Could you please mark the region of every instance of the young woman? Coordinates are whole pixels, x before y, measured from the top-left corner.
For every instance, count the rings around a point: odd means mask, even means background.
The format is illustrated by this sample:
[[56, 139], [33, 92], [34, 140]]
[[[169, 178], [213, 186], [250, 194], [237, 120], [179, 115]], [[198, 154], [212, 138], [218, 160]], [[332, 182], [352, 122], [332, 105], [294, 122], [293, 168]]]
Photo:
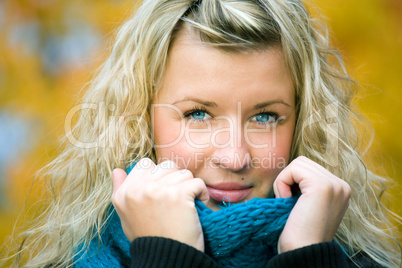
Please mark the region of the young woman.
[[[387, 215], [388, 211], [380, 202], [384, 179], [369, 172], [359, 154], [358, 116], [351, 108], [354, 82], [344, 71], [341, 59], [329, 46], [325, 31], [312, 22], [302, 2], [295, 0], [207, 0], [197, 1], [175, 0], [149, 0], [122, 26], [110, 57], [86, 94], [83, 102], [92, 105], [90, 109], [83, 109], [76, 127], [67, 136], [66, 149], [45, 169], [52, 194], [49, 207], [35, 227], [23, 233], [24, 239], [16, 254], [14, 265], [21, 265], [26, 257], [26, 267], [101, 267], [123, 266], [140, 267], [216, 267], [220, 266], [281, 267], [399, 267], [401, 260], [400, 246]], [[101, 113], [95, 112], [99, 104], [107, 108]]]

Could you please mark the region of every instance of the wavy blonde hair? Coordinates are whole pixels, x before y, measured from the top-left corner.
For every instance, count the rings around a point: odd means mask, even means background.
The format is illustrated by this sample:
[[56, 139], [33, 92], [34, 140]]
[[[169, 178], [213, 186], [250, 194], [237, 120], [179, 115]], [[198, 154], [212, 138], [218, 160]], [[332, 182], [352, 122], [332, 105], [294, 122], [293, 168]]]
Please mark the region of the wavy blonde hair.
[[353, 191], [349, 208], [336, 234], [336, 239], [347, 248], [351, 256], [363, 252], [385, 267], [399, 267], [401, 260], [401, 251], [390, 216], [395, 216], [381, 202], [386, 180], [369, 172], [361, 158], [360, 116], [352, 110], [351, 100], [355, 90], [355, 83], [347, 74], [341, 59], [335, 50], [330, 47], [325, 26], [317, 24], [309, 15], [303, 3], [298, 0], [201, 0], [146, 0], [135, 15], [120, 28], [110, 56], [89, 88], [82, 103], [90, 105], [82, 109], [74, 128], [65, 136], [63, 152], [42, 170], [38, 177], [44, 178], [49, 188], [49, 206], [32, 227], [21, 233], [19, 246], [11, 256], [14, 266], [34, 267], [52, 265], [56, 267], [68, 267], [73, 265], [76, 248], [83, 243], [89, 243], [94, 236], [99, 236], [107, 220], [112, 190], [112, 170], [118, 167], [123, 168], [146, 156], [155, 159], [150, 126], [150, 107], [164, 73], [169, 47], [178, 31], [186, 24], [198, 34], [201, 41], [207, 45], [234, 53], [243, 51], [260, 50], [276, 45], [281, 47], [292, 76], [296, 94], [297, 120], [291, 152], [292, 159], [300, 155], [307, 156], [350, 184]]

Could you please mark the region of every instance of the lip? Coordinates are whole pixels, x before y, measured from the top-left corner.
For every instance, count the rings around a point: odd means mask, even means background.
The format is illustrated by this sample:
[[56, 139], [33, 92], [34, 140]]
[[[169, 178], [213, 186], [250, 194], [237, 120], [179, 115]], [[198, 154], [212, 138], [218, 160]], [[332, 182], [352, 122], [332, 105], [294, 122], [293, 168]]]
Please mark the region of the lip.
[[221, 183], [219, 184], [211, 185], [207, 185], [207, 187], [210, 197], [218, 202], [222, 202], [222, 201], [234, 203], [237, 202], [244, 200], [251, 192], [252, 190], [252, 186], [248, 185], [242, 185], [235, 183]]

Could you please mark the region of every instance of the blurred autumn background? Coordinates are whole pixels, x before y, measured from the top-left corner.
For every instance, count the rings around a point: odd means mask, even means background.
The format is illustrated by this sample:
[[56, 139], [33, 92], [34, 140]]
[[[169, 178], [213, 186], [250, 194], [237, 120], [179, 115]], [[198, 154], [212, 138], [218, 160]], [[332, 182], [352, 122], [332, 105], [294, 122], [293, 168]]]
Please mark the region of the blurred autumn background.
[[[36, 184], [31, 188], [35, 172], [52, 159], [58, 151], [59, 140], [64, 134], [64, 119], [69, 110], [78, 102], [83, 89], [91, 79], [91, 75], [107, 56], [107, 48], [114, 31], [139, 1], [117, 0], [0, 0], [0, 246], [12, 232], [14, 225], [23, 208], [29, 194], [28, 207], [36, 203], [41, 195], [41, 184]], [[372, 121], [375, 131], [375, 138], [370, 153], [378, 162], [374, 168], [383, 174], [396, 179], [401, 184], [390, 189], [392, 194], [391, 206], [400, 216], [402, 212], [400, 206], [402, 199], [402, 141], [401, 137], [402, 127], [402, 0], [315, 0], [315, 4], [329, 26], [333, 43], [345, 57], [348, 70], [361, 84], [360, 93], [355, 102], [363, 114]], [[25, 213], [29, 218], [36, 213], [34, 208]], [[22, 224], [25, 217], [21, 217], [17, 223]]]

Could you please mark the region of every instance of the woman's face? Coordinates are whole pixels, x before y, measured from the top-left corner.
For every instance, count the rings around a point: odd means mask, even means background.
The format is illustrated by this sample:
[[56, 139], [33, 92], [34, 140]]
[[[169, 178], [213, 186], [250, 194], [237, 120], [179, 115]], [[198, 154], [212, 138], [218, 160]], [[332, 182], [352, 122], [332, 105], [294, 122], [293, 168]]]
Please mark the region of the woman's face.
[[280, 48], [273, 47], [263, 51], [254, 51], [246, 53], [227, 53], [202, 44], [186, 30], [181, 30], [170, 49], [164, 78], [157, 96], [152, 107], [152, 121], [157, 158], [159, 163], [166, 160], [174, 161], [180, 169], [189, 169], [195, 177], [201, 178], [207, 186], [211, 198], [208, 206], [216, 211], [218, 204], [243, 202], [253, 198], [273, 196], [272, 186], [275, 179], [288, 162], [295, 122], [295, 96], [290, 74], [286, 67]]

